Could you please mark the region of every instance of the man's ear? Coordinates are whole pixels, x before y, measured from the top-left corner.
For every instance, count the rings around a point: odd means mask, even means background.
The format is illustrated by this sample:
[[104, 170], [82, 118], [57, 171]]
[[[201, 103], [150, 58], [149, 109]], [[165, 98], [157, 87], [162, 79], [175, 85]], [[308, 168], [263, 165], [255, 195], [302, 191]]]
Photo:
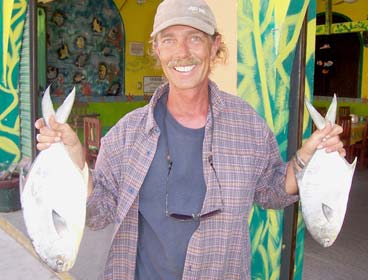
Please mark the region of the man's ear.
[[157, 42], [154, 42], [152, 46], [152, 49], [156, 56], [159, 56], [160, 54], [160, 50], [159, 50]]
[[211, 59], [215, 59], [216, 57], [217, 52], [220, 47], [221, 43], [221, 35], [217, 35], [214, 41], [213, 42], [211, 49]]

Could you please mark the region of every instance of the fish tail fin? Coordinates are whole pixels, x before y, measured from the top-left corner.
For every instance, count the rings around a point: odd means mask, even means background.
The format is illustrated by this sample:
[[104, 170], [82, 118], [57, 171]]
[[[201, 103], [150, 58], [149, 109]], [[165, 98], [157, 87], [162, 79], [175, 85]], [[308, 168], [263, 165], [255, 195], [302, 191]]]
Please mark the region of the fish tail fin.
[[49, 120], [52, 115], [55, 115], [55, 111], [51, 100], [50, 93], [50, 86], [49, 86], [44, 93], [42, 100], [42, 114], [45, 122], [48, 127], [49, 127]]
[[61, 123], [65, 123], [67, 120], [72, 109], [75, 97], [75, 86], [64, 101], [62, 105], [60, 106], [56, 112], [56, 120]]
[[336, 119], [337, 105], [337, 98], [335, 93], [332, 100], [332, 101], [326, 114], [325, 119], [327, 121], [331, 123], [332, 125], [335, 124]]
[[308, 111], [313, 121], [317, 128], [318, 129], [320, 130], [324, 128], [326, 124], [326, 122], [330, 122], [332, 125], [335, 124], [336, 119], [337, 103], [337, 98], [335, 93], [334, 96], [324, 119], [321, 115], [306, 98], [305, 100], [305, 104]]
[[314, 123], [319, 130], [323, 129], [325, 126], [325, 120], [321, 115], [306, 98], [305, 100], [305, 104], [308, 111]]

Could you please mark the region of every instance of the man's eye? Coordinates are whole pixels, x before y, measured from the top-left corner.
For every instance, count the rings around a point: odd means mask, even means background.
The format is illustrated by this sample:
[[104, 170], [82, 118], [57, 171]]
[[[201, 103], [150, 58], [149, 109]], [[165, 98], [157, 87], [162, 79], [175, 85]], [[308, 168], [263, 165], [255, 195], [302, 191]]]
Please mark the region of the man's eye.
[[193, 35], [192, 37], [191, 35], [191, 42], [195, 42], [194, 43], [198, 42], [202, 42], [203, 41], [202, 37], [197, 35]]
[[170, 38], [165, 38], [167, 39], [164, 39], [160, 42], [163, 44], [172, 44], [174, 40]]

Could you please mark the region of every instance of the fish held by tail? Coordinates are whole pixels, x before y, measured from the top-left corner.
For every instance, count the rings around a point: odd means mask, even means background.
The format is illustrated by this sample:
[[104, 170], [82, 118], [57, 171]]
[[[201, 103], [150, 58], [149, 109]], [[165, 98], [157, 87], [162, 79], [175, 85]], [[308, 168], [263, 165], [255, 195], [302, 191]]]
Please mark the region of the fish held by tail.
[[[55, 271], [60, 272], [64, 272], [70, 270], [73, 266], [77, 257], [78, 252], [84, 229], [86, 209], [87, 189], [87, 182], [82, 173], [79, 167], [74, 164], [62, 142], [51, 144], [49, 148], [40, 152], [34, 161], [31, 168], [26, 177], [21, 195], [21, 201], [24, 219], [28, 234], [32, 242], [34, 248], [39, 257], [50, 267]], [[75, 96], [75, 89], [71, 92], [56, 112], [53, 107], [48, 87], [42, 99], [42, 109], [43, 117], [47, 126], [49, 126], [49, 118], [54, 114], [56, 122], [65, 123], [71, 111]]]
[[[296, 175], [298, 183], [301, 205], [302, 215], [308, 231], [315, 240], [324, 247], [329, 247], [334, 243], [342, 227], [346, 211], [352, 180], [356, 165], [357, 159], [351, 164], [337, 152], [328, 153], [323, 149], [317, 150], [301, 172]], [[306, 106], [314, 123], [319, 130], [323, 129], [329, 121], [333, 126], [336, 120], [337, 102], [336, 94], [334, 96], [325, 118], [324, 119], [308, 100], [305, 100]]]

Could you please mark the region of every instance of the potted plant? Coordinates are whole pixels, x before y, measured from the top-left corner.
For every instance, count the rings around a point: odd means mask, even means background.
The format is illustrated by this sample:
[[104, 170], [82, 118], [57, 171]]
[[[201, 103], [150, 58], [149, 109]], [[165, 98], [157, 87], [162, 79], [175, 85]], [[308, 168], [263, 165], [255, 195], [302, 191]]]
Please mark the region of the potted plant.
[[1, 162], [0, 165], [0, 212], [7, 212], [19, 210], [21, 208], [20, 199], [20, 176], [28, 171], [30, 165], [30, 161], [27, 157], [21, 160], [22, 161], [12, 163], [6, 162]]

